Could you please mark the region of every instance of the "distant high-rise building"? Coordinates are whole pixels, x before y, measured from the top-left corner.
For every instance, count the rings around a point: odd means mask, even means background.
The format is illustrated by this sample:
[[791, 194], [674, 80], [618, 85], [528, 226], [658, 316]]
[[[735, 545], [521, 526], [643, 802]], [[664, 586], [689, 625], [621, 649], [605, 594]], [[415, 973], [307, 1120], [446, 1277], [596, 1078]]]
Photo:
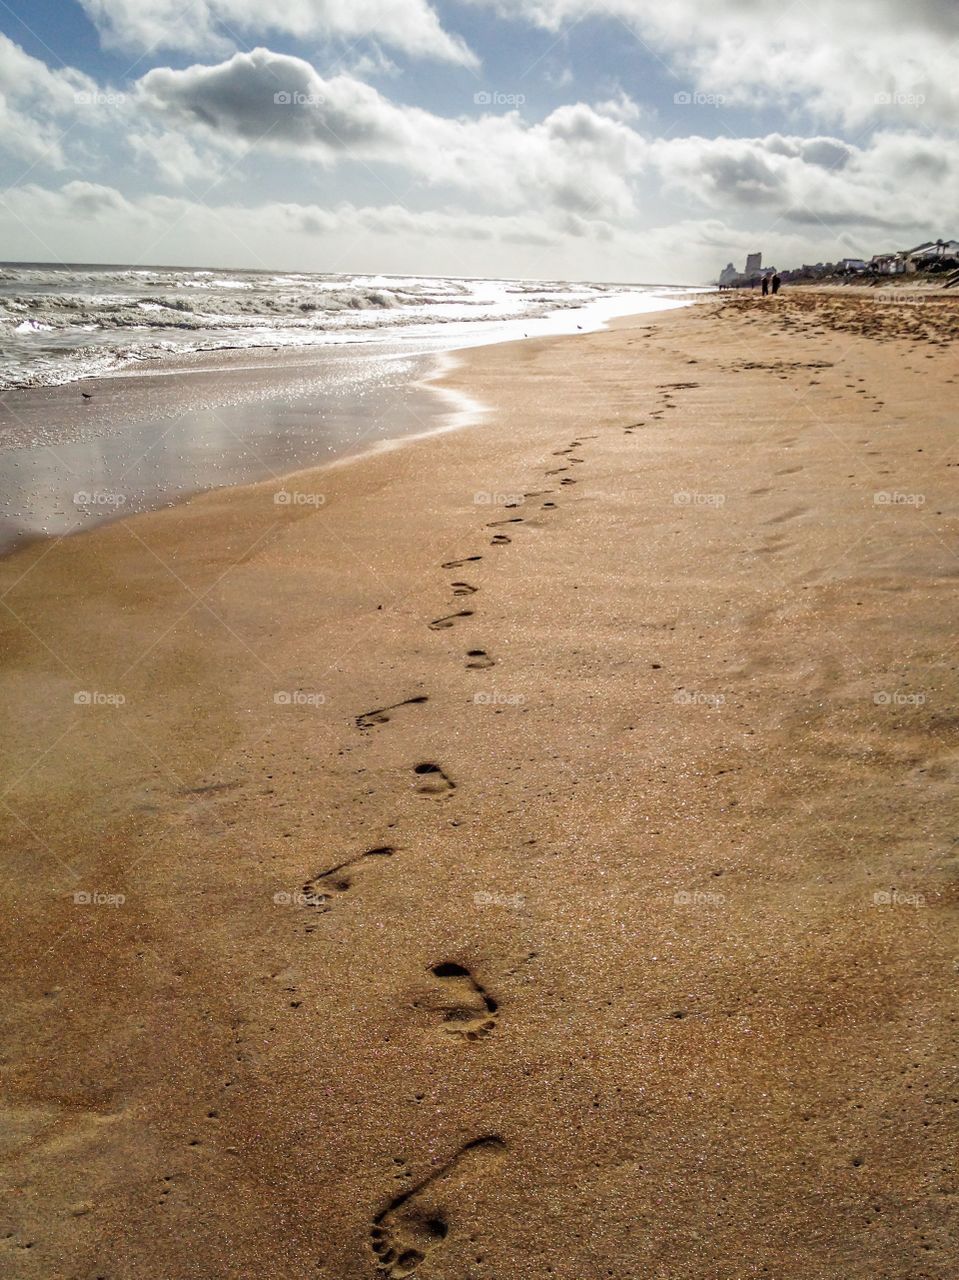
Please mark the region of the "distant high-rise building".
[[746, 260], [745, 273], [747, 276], [756, 274], [762, 271], [762, 252], [748, 255]]
[[739, 278], [739, 274], [731, 262], [721, 271], [718, 282], [722, 287], [731, 284]]

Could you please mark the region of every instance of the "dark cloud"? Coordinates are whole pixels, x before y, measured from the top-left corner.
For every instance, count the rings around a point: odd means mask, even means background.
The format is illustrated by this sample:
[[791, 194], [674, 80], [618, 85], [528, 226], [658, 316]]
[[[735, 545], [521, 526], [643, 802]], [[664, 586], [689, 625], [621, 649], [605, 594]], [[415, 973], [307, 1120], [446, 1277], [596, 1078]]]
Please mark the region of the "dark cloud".
[[404, 143], [407, 135], [400, 112], [372, 88], [347, 75], [324, 81], [305, 60], [261, 49], [239, 54], [216, 66], [193, 66], [184, 70], [157, 67], [138, 82], [144, 101], [171, 120], [202, 126], [217, 134], [253, 143], [263, 141], [270, 145], [309, 146], [332, 152]]
[[703, 177], [715, 193], [738, 202], [751, 203], [759, 202], [770, 203], [782, 196], [785, 186], [782, 174], [777, 171], [755, 149], [738, 153], [703, 154]]
[[863, 211], [844, 209], [835, 209], [826, 207], [821, 209], [805, 208], [793, 208], [784, 212], [783, 219], [791, 224], [804, 226], [849, 227], [870, 227], [891, 230], [900, 230], [916, 225], [913, 218], [888, 217]]

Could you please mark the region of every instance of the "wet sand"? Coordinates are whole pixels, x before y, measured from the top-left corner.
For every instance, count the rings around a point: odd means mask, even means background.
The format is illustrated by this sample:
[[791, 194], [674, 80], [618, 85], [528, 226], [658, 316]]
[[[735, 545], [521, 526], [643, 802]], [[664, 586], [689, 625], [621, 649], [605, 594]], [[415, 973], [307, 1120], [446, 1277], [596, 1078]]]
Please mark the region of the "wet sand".
[[212, 353], [149, 366], [141, 375], [119, 374], [79, 384], [8, 391], [0, 394], [0, 555], [37, 538], [64, 536], [122, 516], [174, 505], [188, 497], [214, 488], [275, 480], [300, 467], [356, 455], [399, 438], [443, 428], [448, 407], [427, 385], [443, 367], [446, 356], [384, 343], [373, 349], [336, 348]]
[[604, 332], [471, 351], [448, 382], [492, 407], [484, 424], [313, 473], [255, 487], [218, 492], [56, 543], [36, 544], [0, 563], [3, 617], [7, 863], [5, 1060], [4, 1273], [29, 1280], [405, 1277], [427, 1280], [759, 1280], [950, 1280], [956, 1274], [956, 1097], [957, 467], [954, 417], [959, 303], [918, 318], [806, 291], [772, 300], [727, 297]]

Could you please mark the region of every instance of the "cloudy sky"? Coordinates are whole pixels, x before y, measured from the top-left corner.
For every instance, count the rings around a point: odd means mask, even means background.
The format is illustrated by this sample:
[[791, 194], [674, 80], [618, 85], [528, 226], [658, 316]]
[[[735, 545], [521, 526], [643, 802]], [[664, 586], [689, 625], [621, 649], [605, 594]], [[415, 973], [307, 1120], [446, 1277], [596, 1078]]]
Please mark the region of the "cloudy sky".
[[954, 0], [504, 0], [46, 0], [0, 0], [0, 259], [699, 283], [758, 248], [780, 266], [857, 256], [959, 233], [959, 9]]

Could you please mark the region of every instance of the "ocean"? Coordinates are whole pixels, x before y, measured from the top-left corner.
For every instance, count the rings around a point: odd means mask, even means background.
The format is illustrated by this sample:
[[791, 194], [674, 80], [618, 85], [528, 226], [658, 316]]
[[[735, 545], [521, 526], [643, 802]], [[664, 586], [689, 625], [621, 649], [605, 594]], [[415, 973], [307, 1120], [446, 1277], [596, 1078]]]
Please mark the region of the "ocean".
[[[61, 384], [127, 370], [180, 355], [224, 349], [315, 347], [434, 337], [450, 345], [472, 340], [489, 341], [495, 329], [509, 336], [563, 330], [562, 318], [598, 305], [608, 313], [635, 300], [639, 311], [667, 291], [624, 285], [554, 282], [287, 273], [80, 265], [0, 264], [0, 390]], [[587, 315], [583, 328], [596, 327]]]
[[10, 264], [0, 266], [0, 553], [37, 538], [61, 537], [109, 520], [168, 505], [211, 489], [268, 479], [478, 419], [479, 407], [455, 402], [432, 383], [456, 350], [511, 339], [595, 330], [613, 317], [689, 305], [693, 291], [665, 287], [525, 281], [317, 275], [160, 268]]

